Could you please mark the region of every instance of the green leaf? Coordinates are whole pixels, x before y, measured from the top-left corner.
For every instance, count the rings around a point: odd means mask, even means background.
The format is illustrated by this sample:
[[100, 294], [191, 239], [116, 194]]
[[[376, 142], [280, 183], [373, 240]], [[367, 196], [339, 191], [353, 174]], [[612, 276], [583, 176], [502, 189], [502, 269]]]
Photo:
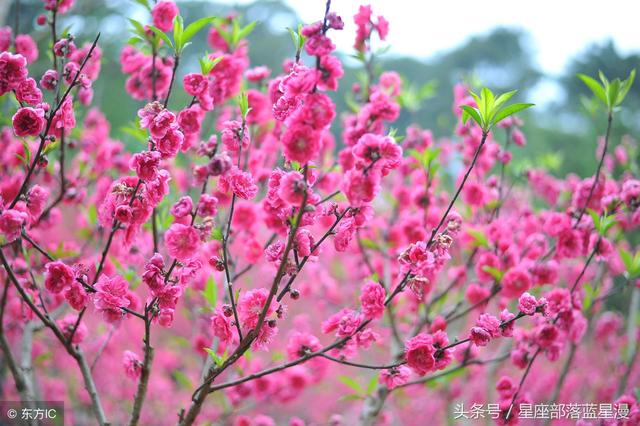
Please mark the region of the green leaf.
[[247, 37], [254, 29], [257, 24], [257, 21], [253, 21], [238, 31], [237, 35], [236, 44], [241, 40]]
[[59, 140], [57, 140], [48, 144], [47, 144], [43, 150], [42, 155], [46, 155], [56, 149], [60, 144]]
[[497, 124], [504, 119], [510, 116], [535, 105], [532, 103], [519, 103], [513, 104], [505, 107], [505, 108], [500, 110], [495, 116], [493, 120], [493, 125]]
[[619, 253], [624, 265], [627, 272], [631, 272], [633, 268], [633, 259], [630, 253], [623, 248], [620, 248], [620, 249]]
[[219, 56], [213, 59], [212, 59], [207, 55], [198, 59], [200, 64], [202, 74], [206, 76], [213, 70], [218, 63], [224, 59], [224, 55]]
[[606, 87], [607, 91], [607, 98], [609, 107], [612, 108], [618, 104], [617, 100], [618, 98], [620, 86], [620, 79], [615, 79]]
[[591, 217], [594, 224], [594, 228], [599, 231], [600, 229], [600, 223], [601, 223], [599, 214], [595, 212], [595, 211], [591, 209], [587, 209], [587, 211], [590, 216]]
[[183, 50], [185, 42], [183, 40], [184, 23], [183, 18], [178, 14], [174, 19], [173, 33], [173, 37], [175, 45], [175, 49], [178, 54]]
[[356, 394], [348, 394], [350, 395], [345, 395], [340, 397], [338, 400], [340, 402], [346, 402], [360, 400], [365, 399], [361, 396]]
[[129, 22], [133, 25], [134, 33], [144, 38], [146, 34], [144, 27], [140, 22], [131, 18], [128, 18]]
[[365, 238], [361, 238], [360, 241], [363, 247], [374, 250], [378, 250], [379, 248], [378, 244], [374, 241], [370, 239]]
[[343, 375], [339, 376], [338, 375], [338, 380], [345, 385], [356, 392], [357, 394], [362, 395], [365, 393], [364, 390], [360, 384], [354, 379], [350, 377]]
[[224, 362], [224, 357], [219, 356], [213, 349], [209, 348], [204, 348], [204, 349], [209, 355], [217, 366], [220, 367]]
[[213, 23], [217, 17], [211, 16], [207, 17], [201, 18], [193, 22], [187, 26], [182, 35], [181, 41], [184, 43], [188, 42], [192, 38], [201, 30], [206, 26]]
[[493, 115], [494, 105], [495, 107], [495, 101], [493, 93], [485, 86], [481, 91], [480, 99], [481, 97], [481, 102], [478, 106], [480, 111], [481, 116], [486, 120]]
[[605, 236], [609, 229], [614, 226], [617, 222], [616, 217], [613, 215], [608, 215], [603, 218], [601, 222], [600, 231], [602, 236]]
[[205, 285], [205, 289], [203, 291], [203, 295], [209, 306], [213, 309], [216, 307], [218, 298], [217, 286], [214, 278], [212, 274], [208, 279]]
[[584, 74], [577, 74], [578, 78], [580, 78], [587, 87], [592, 91], [594, 95], [606, 105], [607, 105], [607, 97], [603, 86], [594, 79]]
[[583, 287], [585, 291], [585, 295], [583, 301], [583, 312], [588, 312], [588, 311], [591, 306], [594, 299], [595, 293], [595, 291], [593, 287], [590, 283], [585, 283]]
[[475, 247], [486, 247], [486, 248], [490, 247], [488, 239], [486, 235], [483, 231], [476, 229], [467, 229], [467, 233], [471, 236], [472, 236], [474, 240], [473, 245]]
[[501, 108], [516, 92], [517, 94], [517, 90], [512, 90], [514, 91], [507, 92], [498, 96], [498, 97], [495, 101], [495, 106], [494, 104], [495, 109]]
[[222, 241], [223, 237], [223, 236], [222, 232], [220, 228], [213, 228], [211, 236], [213, 240]]
[[467, 105], [463, 105], [459, 107], [463, 110], [462, 120], [465, 125], [469, 118], [472, 118], [480, 127], [484, 127], [483, 124], [482, 120], [481, 115], [478, 109], [472, 107]]
[[247, 115], [250, 110], [248, 101], [248, 97], [246, 93], [242, 92], [238, 99], [240, 111], [243, 118], [244, 119], [246, 119]]
[[373, 375], [371, 379], [369, 381], [367, 385], [367, 389], [366, 390], [367, 394], [371, 394], [375, 389], [377, 385], [379, 380], [379, 376], [377, 375]]
[[20, 155], [17, 156], [22, 159], [24, 160], [28, 166], [31, 162], [31, 151], [28, 143], [23, 139], [21, 139], [21, 142], [23, 146], [24, 152], [24, 157]]
[[216, 20], [213, 24], [217, 31], [220, 36], [224, 39], [226, 43], [230, 46], [232, 45], [232, 34], [225, 30], [223, 26], [219, 23], [221, 21]]
[[482, 269], [494, 278], [497, 282], [501, 282], [504, 273], [498, 269], [485, 265]]
[[634, 81], [636, 72], [634, 68], [630, 73], [629, 77], [622, 83], [621, 87], [619, 92], [617, 101], [618, 105], [623, 101], [631, 87]]
[[158, 28], [154, 26], [149, 26], [149, 29], [153, 32], [170, 47], [175, 50], [173, 43], [170, 39], [167, 34], [162, 31]]
[[193, 388], [193, 384], [189, 378], [186, 374], [179, 370], [174, 370], [173, 372], [173, 376], [176, 381], [180, 386], [182, 388], [186, 390], [191, 389]]
[[137, 3], [143, 6], [150, 12], [152, 11], [152, 10], [147, 0], [133, 0]]
[[97, 222], [97, 209], [95, 205], [91, 204], [87, 212], [88, 221], [91, 226], [94, 226]]
[[145, 40], [138, 36], [132, 36], [127, 40], [127, 44], [130, 45], [134, 46], [140, 44], [138, 43], [145, 42], [143, 41]]

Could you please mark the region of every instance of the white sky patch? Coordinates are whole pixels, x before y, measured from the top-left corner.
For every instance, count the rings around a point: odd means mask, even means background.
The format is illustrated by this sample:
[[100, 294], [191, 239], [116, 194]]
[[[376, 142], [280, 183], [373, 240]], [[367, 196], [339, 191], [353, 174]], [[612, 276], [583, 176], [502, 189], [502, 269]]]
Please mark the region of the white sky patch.
[[[371, 4], [375, 16], [381, 14], [390, 21], [390, 32], [386, 43], [391, 45], [390, 53], [426, 58], [458, 46], [474, 35], [486, 33], [496, 26], [525, 29], [530, 35], [536, 61], [544, 72], [554, 75], [561, 73], [570, 58], [583, 52], [590, 43], [612, 39], [619, 50], [624, 53], [640, 51], [637, 20], [640, 15], [640, 0], [609, 0], [605, 2], [593, 0], [539, 0], [531, 2], [522, 1], [488, 0], [477, 1], [463, 0], [368, 0], [333, 0], [332, 7], [345, 21], [345, 29], [341, 32], [333, 32], [331, 36], [339, 49], [351, 53], [355, 30], [353, 18], [360, 4]], [[324, 11], [325, 0], [286, 0], [287, 4], [293, 8], [306, 24], [322, 19]], [[234, 0], [229, 4], [248, 3], [247, 0]]]

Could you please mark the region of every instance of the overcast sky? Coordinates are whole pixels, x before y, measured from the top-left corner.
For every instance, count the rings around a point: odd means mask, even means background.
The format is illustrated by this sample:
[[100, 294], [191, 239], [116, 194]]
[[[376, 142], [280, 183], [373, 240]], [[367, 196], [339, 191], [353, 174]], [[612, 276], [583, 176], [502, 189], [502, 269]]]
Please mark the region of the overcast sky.
[[[392, 47], [394, 53], [426, 57], [457, 46], [473, 35], [485, 33], [491, 28], [501, 25], [526, 29], [531, 35], [536, 59], [542, 70], [554, 74], [560, 73], [570, 57], [583, 51], [590, 42], [612, 39], [621, 52], [640, 51], [640, 0], [538, 0], [534, 1], [508, 0], [368, 0], [333, 0], [332, 9], [342, 16], [345, 22], [345, 32], [333, 33], [332, 37], [340, 50], [351, 51], [354, 34], [353, 16], [361, 4], [371, 4], [375, 14], [383, 14], [390, 22], [390, 33], [387, 41]], [[323, 17], [325, 0], [285, 0], [307, 24]], [[234, 0], [230, 4], [247, 3], [247, 0]]]

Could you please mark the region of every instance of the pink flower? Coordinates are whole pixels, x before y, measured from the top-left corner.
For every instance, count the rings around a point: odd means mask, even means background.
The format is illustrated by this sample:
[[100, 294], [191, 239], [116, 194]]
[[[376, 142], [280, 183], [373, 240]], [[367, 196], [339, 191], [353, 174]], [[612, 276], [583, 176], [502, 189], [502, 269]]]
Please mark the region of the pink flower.
[[488, 314], [483, 314], [476, 320], [476, 326], [471, 329], [470, 336], [471, 342], [478, 346], [486, 346], [492, 338], [500, 337], [501, 333], [501, 321], [492, 315]]
[[321, 325], [322, 332], [326, 334], [335, 331], [337, 337], [348, 337], [354, 334], [362, 322], [362, 316], [357, 312], [351, 309], [344, 308], [326, 320]]
[[21, 234], [21, 228], [28, 219], [27, 213], [13, 209], [9, 209], [3, 211], [0, 215], [0, 232], [4, 235], [8, 242], [11, 242], [17, 239]]
[[162, 31], [165, 32], [170, 31], [173, 27], [174, 18], [179, 14], [179, 10], [176, 4], [172, 1], [164, 0], [157, 3], [154, 7], [152, 11], [153, 24]]
[[164, 109], [157, 113], [150, 122], [148, 127], [151, 135], [154, 139], [158, 139], [163, 138], [170, 129], [175, 122], [176, 118], [174, 114], [170, 110]]
[[[506, 309], [503, 309], [500, 313], [500, 319], [501, 323], [500, 327], [501, 331], [500, 334], [504, 337], [509, 337], [513, 336], [513, 330], [515, 326], [515, 322], [511, 320], [513, 320], [516, 316], [510, 312]], [[542, 300], [544, 299], [539, 299]]]
[[338, 87], [338, 81], [344, 74], [344, 72], [341, 61], [336, 57], [331, 55], [321, 56], [320, 63], [320, 67], [321, 71], [318, 82], [319, 89], [335, 91]]
[[230, 152], [236, 152], [241, 149], [244, 150], [248, 148], [250, 141], [247, 129], [244, 129], [242, 123], [239, 121], [225, 121], [222, 125], [223, 127], [221, 133], [221, 141]]
[[254, 68], [253, 68], [246, 71], [245, 76], [249, 81], [254, 82], [258, 82], [268, 77], [270, 73], [269, 67], [264, 66], [259, 66]]
[[4, 52], [5, 51], [9, 51], [11, 45], [12, 35], [12, 30], [10, 27], [6, 26], [7, 27], [0, 27], [0, 51]]
[[213, 176], [218, 176], [226, 174], [230, 170], [232, 169], [233, 165], [231, 158], [225, 153], [213, 157], [207, 166], [207, 171]]
[[74, 0], [44, 0], [44, 9], [52, 11], [56, 11], [61, 14], [66, 12], [73, 6]]
[[463, 201], [473, 207], [482, 207], [486, 202], [486, 196], [484, 188], [482, 185], [476, 182], [467, 182], [464, 187], [462, 195]]
[[178, 223], [174, 223], [165, 234], [164, 239], [165, 244], [170, 255], [180, 261], [185, 261], [195, 256], [201, 244], [200, 236], [194, 227]]
[[491, 339], [490, 333], [486, 330], [480, 327], [471, 327], [469, 339], [470, 338], [471, 342], [477, 346], [486, 346]]
[[79, 282], [73, 281], [70, 286], [66, 288], [63, 292], [65, 298], [71, 307], [77, 311], [81, 311], [84, 307], [85, 308], [89, 301], [89, 296], [84, 288]]
[[60, 293], [74, 282], [75, 276], [73, 269], [65, 264], [61, 261], [55, 261], [45, 264], [45, 279], [44, 284], [46, 289], [53, 293]]
[[121, 277], [117, 275], [110, 278], [102, 274], [95, 285], [96, 292], [94, 298], [94, 304], [96, 308], [103, 316], [105, 320], [110, 323], [116, 323], [120, 321], [125, 314], [121, 308], [129, 307], [130, 301], [127, 297], [128, 287], [128, 283]]
[[362, 286], [361, 291], [360, 300], [362, 307], [362, 312], [365, 318], [368, 319], [380, 318], [383, 316], [385, 307], [384, 303], [385, 299], [385, 290], [380, 284], [373, 281], [370, 281]]
[[38, 136], [44, 128], [45, 124], [45, 114], [43, 109], [39, 108], [24, 107], [19, 109], [13, 116], [12, 121], [14, 131], [17, 137], [34, 136]]
[[71, 337], [71, 343], [76, 345], [82, 343], [87, 335], [88, 331], [86, 326], [83, 321], [78, 322], [78, 315], [68, 314], [62, 320], [58, 321], [58, 325], [63, 334], [67, 340]]
[[284, 175], [280, 180], [280, 186], [278, 192], [279, 197], [283, 200], [295, 206], [300, 206], [307, 191], [307, 185], [302, 174], [296, 171], [292, 171]]
[[160, 290], [165, 284], [164, 271], [165, 263], [163, 257], [159, 253], [155, 253], [145, 265], [143, 274], [142, 275], [142, 280], [150, 289], [154, 293]]
[[34, 218], [38, 218], [44, 211], [46, 202], [49, 196], [49, 190], [39, 185], [35, 185], [27, 192], [27, 208], [30, 215]]
[[354, 310], [348, 310], [338, 319], [338, 323], [336, 335], [339, 337], [346, 337], [351, 336], [355, 334], [362, 321], [362, 316]]
[[343, 189], [352, 207], [359, 207], [366, 203], [370, 203], [375, 197], [380, 190], [380, 176], [376, 169], [372, 169], [366, 174], [354, 169], [347, 172], [344, 177]]
[[442, 330], [436, 330], [432, 335], [433, 341], [433, 345], [437, 350], [434, 355], [434, 358], [436, 362], [435, 367], [438, 370], [444, 369], [446, 367], [450, 364], [453, 358], [454, 348], [442, 349], [449, 345], [449, 340], [447, 334]]
[[218, 307], [212, 316], [210, 321], [214, 336], [218, 337], [221, 341], [226, 343], [230, 342], [233, 336], [233, 328], [228, 317], [223, 313], [222, 309]]
[[498, 258], [494, 253], [488, 251], [481, 254], [478, 258], [475, 269], [477, 276], [480, 281], [486, 283], [494, 281], [494, 277], [485, 270], [485, 267], [488, 267], [500, 270], [500, 262]]
[[226, 177], [226, 180], [231, 190], [237, 197], [248, 200], [254, 198], [258, 191], [258, 187], [256, 186], [250, 173], [243, 172], [236, 167], [233, 167]]
[[287, 358], [290, 360], [294, 360], [313, 352], [320, 350], [322, 346], [318, 338], [311, 334], [302, 332], [294, 331], [291, 335], [286, 346]]
[[557, 327], [552, 324], [545, 324], [537, 329], [536, 338], [537, 343], [543, 348], [549, 348], [556, 340], [559, 336], [559, 332]]
[[520, 129], [516, 128], [513, 128], [512, 131], [511, 136], [513, 141], [515, 145], [520, 146], [525, 146], [526, 144], [526, 138]]
[[558, 237], [557, 248], [556, 252], [559, 259], [566, 258], [574, 258], [580, 256], [583, 249], [583, 241], [579, 235], [578, 231], [571, 229], [567, 229], [560, 233]]
[[187, 216], [191, 214], [193, 210], [193, 202], [190, 196], [182, 197], [171, 207], [170, 212], [173, 216], [177, 218], [181, 218]]
[[184, 135], [178, 128], [177, 124], [176, 124], [169, 127], [163, 137], [159, 139], [155, 139], [157, 149], [162, 154], [162, 158], [170, 158], [174, 157], [182, 146], [184, 141]]
[[537, 307], [537, 302], [536, 298], [529, 293], [525, 292], [520, 297], [518, 303], [518, 309], [525, 314], [529, 315], [533, 315], [536, 311]]
[[531, 287], [531, 278], [529, 273], [522, 267], [518, 266], [507, 271], [502, 279], [502, 294], [507, 297], [512, 298], [517, 298]]
[[45, 72], [42, 77], [40, 81], [41, 87], [45, 89], [50, 91], [55, 90], [58, 82], [58, 75], [57, 71], [49, 69]]
[[189, 73], [183, 77], [183, 83], [184, 89], [186, 93], [192, 96], [200, 96], [207, 91], [208, 87], [208, 79], [204, 75], [197, 73]]
[[378, 16], [378, 21], [375, 27], [378, 33], [380, 40], [385, 40], [388, 34], [389, 30], [389, 24], [387, 20], [382, 16]]
[[201, 217], [212, 216], [216, 216], [217, 212], [218, 198], [214, 196], [207, 194], [202, 194], [199, 201], [198, 208], [198, 213]]
[[16, 53], [20, 54], [25, 57], [27, 63], [31, 63], [38, 59], [39, 54], [37, 45], [33, 39], [30, 35], [20, 34], [16, 36], [14, 41], [15, 45]]
[[36, 81], [32, 78], [27, 78], [21, 82], [16, 90], [16, 97], [18, 101], [32, 105], [37, 105], [41, 103], [43, 99], [42, 93], [38, 87]]
[[632, 179], [627, 179], [622, 185], [621, 194], [621, 198], [629, 207], [633, 209], [640, 205], [640, 180]]
[[140, 377], [142, 370], [142, 363], [137, 354], [127, 350], [123, 354], [123, 364], [125, 371], [126, 376], [132, 379], [136, 379]]
[[285, 131], [282, 137], [282, 142], [284, 146], [284, 156], [289, 161], [296, 161], [303, 165], [307, 163], [318, 155], [320, 148], [320, 133], [315, 130], [310, 126], [306, 125], [296, 124]]
[[436, 362], [434, 357], [436, 350], [433, 344], [433, 339], [432, 335], [425, 333], [421, 333], [408, 340], [405, 344], [405, 358], [409, 367], [420, 376], [423, 376], [429, 372], [434, 371]]
[[27, 78], [28, 72], [26, 66], [27, 62], [24, 56], [18, 54], [14, 55], [9, 52], [2, 52], [0, 55], [0, 95], [17, 88], [22, 81]]
[[[260, 314], [264, 308], [269, 294], [269, 291], [265, 288], [258, 288], [260, 289], [249, 290], [242, 293], [238, 300], [237, 307], [238, 312], [243, 328], [249, 329], [254, 327], [257, 325]], [[277, 303], [273, 298], [267, 312], [265, 318], [268, 317], [276, 311]]]
[[496, 390], [498, 393], [500, 400], [507, 400], [512, 398], [517, 388], [516, 388], [515, 384], [512, 379], [507, 376], [502, 376], [496, 384]]
[[137, 153], [133, 155], [130, 161], [130, 168], [135, 171], [139, 178], [144, 181], [151, 181], [156, 179], [161, 158], [161, 153], [157, 151], [142, 151], [144, 152]]
[[178, 114], [177, 121], [182, 131], [186, 134], [194, 134], [199, 132], [201, 127], [201, 123], [203, 116], [202, 112], [199, 107], [194, 105], [193, 107], [187, 108], [183, 110]]
[[390, 390], [402, 385], [408, 382], [410, 376], [411, 370], [407, 367], [403, 365], [384, 370], [380, 374], [380, 382], [386, 386]]
[[390, 136], [381, 136], [369, 133], [365, 133], [358, 141], [352, 150], [354, 157], [361, 160], [364, 164], [363, 167], [370, 167], [374, 166], [382, 169], [383, 173], [387, 173], [391, 169], [395, 168], [399, 165], [402, 158], [402, 149]]

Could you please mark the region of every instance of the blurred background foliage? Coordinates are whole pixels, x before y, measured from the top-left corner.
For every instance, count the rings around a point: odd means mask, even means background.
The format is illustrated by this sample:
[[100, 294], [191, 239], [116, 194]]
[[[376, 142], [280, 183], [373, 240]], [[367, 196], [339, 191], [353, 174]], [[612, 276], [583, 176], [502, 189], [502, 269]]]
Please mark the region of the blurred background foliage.
[[[620, 55], [613, 42], [587, 46], [571, 58], [564, 74], [559, 76], [544, 75], [533, 61], [533, 48], [526, 33], [512, 28], [494, 28], [483, 34], [472, 37], [457, 48], [426, 59], [399, 56], [380, 50], [374, 65], [374, 71], [395, 70], [404, 78], [406, 91], [402, 98], [403, 114], [394, 125], [401, 135], [408, 124], [415, 123], [441, 137], [451, 136], [455, 121], [452, 111], [452, 88], [458, 81], [488, 85], [493, 91], [502, 92], [516, 88], [520, 90], [518, 101], [537, 101], [538, 106], [524, 115], [528, 145], [516, 154], [528, 164], [545, 167], [558, 176], [573, 172], [585, 177], [593, 173], [597, 137], [605, 131], [605, 111], [592, 110], [588, 103], [589, 90], [574, 76], [579, 72], [595, 76], [600, 69], [610, 78], [626, 77], [632, 68], [640, 68], [640, 54]], [[125, 77], [120, 70], [119, 53], [130, 36], [128, 16], [146, 23], [149, 19], [147, 11], [132, 0], [77, 0], [72, 11], [61, 19], [60, 29], [68, 27], [80, 45], [93, 39], [97, 30], [102, 33], [100, 44], [103, 50], [103, 69], [101, 77], [95, 84], [94, 104], [102, 109], [112, 124], [112, 136], [134, 144], [122, 129], [131, 123], [140, 104], [127, 96], [124, 90]], [[252, 66], [267, 65], [272, 71], [272, 76], [281, 72], [283, 61], [295, 54], [287, 27], [296, 28], [299, 20], [294, 11], [280, 0], [265, 0], [239, 6], [196, 0], [178, 2], [182, 15], [187, 23], [204, 16], [237, 13], [246, 22], [255, 20], [259, 22], [249, 39]], [[617, 116], [613, 132], [613, 146], [617, 145], [625, 134], [635, 135], [640, 129], [640, 85], [636, 84], [628, 95], [623, 109]], [[42, 2], [38, 0], [22, 0], [19, 10], [20, 31], [33, 34], [40, 45], [41, 58], [47, 53], [49, 34], [47, 29], [36, 25], [36, 16], [42, 12]], [[340, 113], [348, 110], [350, 88], [363, 77], [363, 65], [347, 54], [341, 57], [345, 62], [345, 75], [334, 98]], [[181, 74], [198, 71], [197, 56], [210, 49], [206, 44], [206, 32], [202, 31], [186, 51], [179, 70]], [[5, 13], [3, 25], [14, 24], [16, 16], [15, 1]], [[31, 72], [40, 76], [46, 61], [39, 61]], [[334, 129], [339, 142], [340, 127]], [[504, 138], [504, 134], [498, 133], [495, 138]], [[174, 98], [175, 105], [183, 101]], [[392, 28], [400, 24], [391, 22]], [[396, 27], [395, 31], [408, 30]]]

